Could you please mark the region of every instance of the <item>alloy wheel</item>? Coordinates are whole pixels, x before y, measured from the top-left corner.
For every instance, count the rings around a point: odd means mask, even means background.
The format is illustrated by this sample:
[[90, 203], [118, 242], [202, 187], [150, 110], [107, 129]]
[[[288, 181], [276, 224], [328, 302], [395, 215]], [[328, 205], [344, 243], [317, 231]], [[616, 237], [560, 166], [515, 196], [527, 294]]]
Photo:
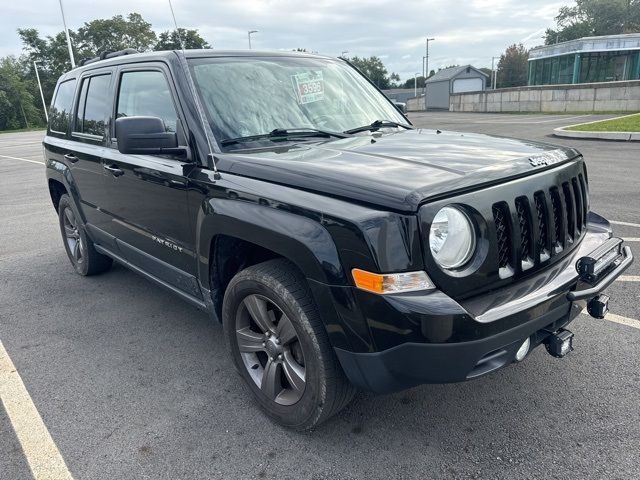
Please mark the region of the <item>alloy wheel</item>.
[[292, 405], [299, 401], [304, 392], [306, 384], [306, 371], [302, 346], [292, 323], [286, 314], [273, 302], [262, 295], [251, 294], [244, 298], [238, 309], [236, 320], [236, 340], [244, 365], [253, 381], [266, 397], [280, 405]]
[[84, 247], [81, 234], [80, 236], [78, 223], [74, 213], [69, 207], [64, 210], [63, 221], [65, 240], [67, 243], [73, 261], [77, 264], [82, 264], [84, 257]]

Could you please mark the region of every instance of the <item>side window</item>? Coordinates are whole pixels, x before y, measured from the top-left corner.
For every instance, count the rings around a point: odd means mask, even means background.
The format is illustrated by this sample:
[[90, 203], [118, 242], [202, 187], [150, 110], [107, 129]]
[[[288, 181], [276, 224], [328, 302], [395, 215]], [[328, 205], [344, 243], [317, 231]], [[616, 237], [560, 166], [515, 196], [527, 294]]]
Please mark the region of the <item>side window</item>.
[[90, 77], [83, 80], [77, 111], [77, 114], [74, 131], [81, 133], [94, 135], [103, 137], [105, 133], [105, 128], [106, 122], [110, 115], [111, 109], [111, 96], [109, 87], [111, 74]]
[[53, 102], [50, 108], [49, 115], [49, 126], [51, 132], [60, 133], [66, 133], [68, 129], [76, 83], [75, 79], [63, 82], [59, 85]]
[[160, 118], [164, 121], [166, 132], [176, 132], [177, 122], [177, 116], [171, 93], [164, 74], [158, 71], [136, 71], [132, 72], [126, 72], [122, 74], [119, 90], [117, 109], [117, 118], [128, 116], [151, 116]]

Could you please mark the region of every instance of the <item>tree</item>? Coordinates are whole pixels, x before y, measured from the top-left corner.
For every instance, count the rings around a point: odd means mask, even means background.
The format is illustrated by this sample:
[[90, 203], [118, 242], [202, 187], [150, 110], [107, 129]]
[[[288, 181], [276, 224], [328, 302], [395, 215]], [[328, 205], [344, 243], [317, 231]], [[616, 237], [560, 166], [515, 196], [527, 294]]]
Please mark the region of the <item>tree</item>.
[[196, 29], [190, 29], [178, 28], [178, 30], [166, 31], [159, 34], [158, 41], [153, 48], [155, 51], [166, 50], [179, 50], [182, 48], [181, 41], [182, 40], [185, 49], [207, 49], [211, 47], [203, 37], [202, 38]]
[[[176, 30], [159, 33], [158, 38], [150, 25], [140, 14], [132, 13], [125, 17], [118, 15], [108, 19], [97, 19], [86, 23], [76, 31], [70, 30], [69, 32], [76, 61], [97, 56], [100, 52], [121, 50], [127, 48], [133, 48], [139, 51], [173, 49], [181, 49]], [[57, 80], [64, 73], [71, 69], [65, 33], [60, 32], [52, 36], [41, 37], [37, 29], [33, 28], [17, 29], [23, 44], [24, 54], [21, 58], [21, 63], [30, 65], [37, 59], [41, 81], [46, 102], [50, 103]], [[209, 44], [200, 36], [197, 30], [178, 29], [185, 43], [185, 48], [210, 48]], [[36, 90], [32, 91], [38, 102], [39, 94]]]
[[389, 77], [389, 88], [400, 88], [400, 77], [397, 73], [393, 72]]
[[350, 59], [350, 62], [354, 65], [376, 85], [379, 89], [388, 89], [390, 86], [390, 80], [388, 76], [388, 71], [379, 57], [373, 56], [369, 58], [362, 58], [355, 56]]
[[586, 36], [595, 36], [628, 33], [640, 31], [640, 0], [576, 0], [576, 4], [572, 6], [565, 6], [561, 7], [555, 19], [556, 23], [556, 29], [547, 29], [545, 35], [545, 44], [549, 45], [556, 43], [575, 39]]
[[157, 39], [155, 32], [151, 29], [151, 24], [145, 21], [139, 13], [131, 13], [125, 18], [121, 15], [117, 15], [109, 19], [98, 19], [85, 23], [77, 32], [78, 49], [89, 51], [95, 54], [107, 51], [115, 51], [132, 48], [141, 52], [151, 50], [156, 43]]
[[34, 83], [29, 80], [27, 66], [12, 56], [0, 58], [0, 130], [26, 128], [44, 125], [44, 120], [41, 109], [37, 108], [34, 96], [32, 92]]
[[527, 85], [528, 65], [528, 50], [521, 44], [513, 44], [506, 49], [505, 53], [502, 54], [498, 63], [497, 72], [497, 87], [504, 88]]
[[[417, 88], [420, 89], [424, 88], [425, 84], [425, 80], [424, 76], [420, 76], [422, 75], [416, 77], [417, 83]], [[409, 78], [411, 79], [406, 80], [402, 86], [402, 88], [407, 88], [405, 89], [414, 88], [414, 78]]]

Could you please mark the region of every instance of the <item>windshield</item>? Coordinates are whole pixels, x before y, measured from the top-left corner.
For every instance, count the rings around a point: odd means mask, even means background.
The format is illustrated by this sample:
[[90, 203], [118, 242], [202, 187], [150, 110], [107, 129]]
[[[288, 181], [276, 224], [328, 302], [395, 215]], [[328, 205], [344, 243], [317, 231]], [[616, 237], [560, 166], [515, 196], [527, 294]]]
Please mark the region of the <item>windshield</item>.
[[189, 59], [190, 69], [213, 131], [219, 141], [268, 133], [278, 129], [310, 128], [336, 132], [341, 132], [370, 124], [378, 119], [406, 124], [407, 120], [390, 104], [388, 100], [354, 69], [344, 62], [338, 60], [291, 56], [287, 57], [228, 57]]

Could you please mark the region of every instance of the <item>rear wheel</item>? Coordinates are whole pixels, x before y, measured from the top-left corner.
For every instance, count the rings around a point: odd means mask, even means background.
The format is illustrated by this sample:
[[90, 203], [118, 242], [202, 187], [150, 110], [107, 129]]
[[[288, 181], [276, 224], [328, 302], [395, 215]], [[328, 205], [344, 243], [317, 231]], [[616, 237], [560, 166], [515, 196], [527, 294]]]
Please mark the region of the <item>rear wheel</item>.
[[353, 397], [355, 390], [348, 382], [336, 358], [314, 304], [305, 278], [287, 261], [277, 259], [247, 268], [233, 278], [226, 291], [223, 306], [223, 319], [226, 336], [235, 365], [248, 385], [259, 405], [269, 416], [282, 425], [300, 430], [309, 429], [326, 420], [346, 406]]
[[112, 259], [97, 252], [91, 239], [87, 236], [79, 217], [76, 213], [67, 194], [63, 194], [60, 199], [58, 209], [60, 227], [66, 252], [77, 273], [84, 276], [96, 275], [109, 269], [112, 264]]

